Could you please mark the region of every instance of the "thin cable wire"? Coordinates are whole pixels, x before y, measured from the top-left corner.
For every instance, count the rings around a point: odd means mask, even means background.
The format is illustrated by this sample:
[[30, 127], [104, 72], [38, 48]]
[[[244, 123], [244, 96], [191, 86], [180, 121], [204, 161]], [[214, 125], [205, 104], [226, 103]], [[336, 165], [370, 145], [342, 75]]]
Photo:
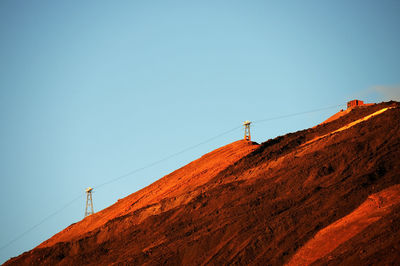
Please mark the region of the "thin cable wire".
[[99, 185], [94, 187], [95, 188], [97, 189], [101, 187], [117, 181], [121, 179], [129, 176], [143, 170], [151, 167], [167, 160], [174, 157], [193, 149], [198, 147], [211, 141], [222, 136], [232, 132], [242, 127], [240, 125], [229, 130], [217, 135], [197, 144], [184, 149], [178, 152], [168, 156], [162, 159], [158, 160], [143, 167], [138, 168], [127, 173], [112, 179]]
[[338, 105], [336, 105], [322, 108], [296, 113], [294, 113], [286, 115], [274, 117], [258, 120], [252, 122], [252, 124], [256, 124], [261, 123], [268, 121], [275, 120], [292, 117], [301, 115], [311, 113], [318, 112], [335, 108], [342, 106], [344, 105], [342, 104]]
[[71, 205], [83, 196], [83, 194], [80, 195], [76, 197], [72, 200], [67, 203], [62, 207], [54, 212], [47, 216], [38, 223], [28, 229], [10, 241], [6, 244], [0, 247], [0, 250], [2, 250], [9, 246], [13, 243], [21, 238], [48, 220], [62, 211]]
[[[179, 155], [190, 150], [207, 143], [215, 139], [234, 131], [240, 128], [242, 126], [238, 126], [208, 139], [195, 145], [191, 146], [171, 155], [159, 160], [140, 168], [136, 169], [118, 177], [112, 179], [95, 187], [97, 189], [108, 184], [115, 182], [123, 178], [131, 175], [140, 171], [151, 167], [162, 162]], [[38, 223], [33, 226], [16, 237], [0, 248], [2, 250], [9, 246], [13, 243], [21, 238], [48, 220], [62, 211], [68, 207], [83, 196], [83, 193], [72, 200], [56, 211], [51, 214], [47, 216]]]
[[[233, 128], [192, 146], [191, 146], [173, 154], [149, 164], [143, 167], [139, 168], [117, 177], [110, 180], [99, 185], [94, 187], [97, 189], [104, 186], [117, 181], [121, 179], [129, 176], [143, 170], [165, 161], [195, 148], [234, 131], [242, 127], [243, 126], [237, 126]], [[83, 196], [83, 194], [81, 194], [63, 206], [63, 207], [49, 215], [39, 222], [13, 239], [9, 242], [1, 247], [0, 246], [0, 250], [2, 250], [21, 238], [42, 224], [68, 207]], [[336, 107], [343, 106], [343, 104], [328, 107], [316, 109], [308, 111], [290, 114], [288, 115], [274, 117], [258, 120], [253, 122], [253, 124], [256, 124], [268, 121], [281, 119], [300, 115], [305, 114], [331, 109]]]
[[[183, 153], [193, 149], [197, 147], [207, 143], [217, 138], [227, 134], [238, 129], [242, 127], [243, 126], [237, 126], [216, 136], [215, 136], [197, 144], [187, 148], [183, 150], [168, 156], [164, 158], [149, 164], [143, 167], [139, 168], [138, 168], [127, 173], [112, 179], [94, 187], [95, 188], [97, 189], [101, 187], [117, 181], [124, 178], [151, 167]], [[255, 124], [278, 119], [286, 118], [300, 115], [310, 113], [317, 112], [330, 109], [341, 106], [344, 104], [339, 104], [341, 105], [336, 105], [323, 108], [316, 109], [308, 111], [297, 113], [281, 116], [270, 118], [259, 120], [252, 123]]]

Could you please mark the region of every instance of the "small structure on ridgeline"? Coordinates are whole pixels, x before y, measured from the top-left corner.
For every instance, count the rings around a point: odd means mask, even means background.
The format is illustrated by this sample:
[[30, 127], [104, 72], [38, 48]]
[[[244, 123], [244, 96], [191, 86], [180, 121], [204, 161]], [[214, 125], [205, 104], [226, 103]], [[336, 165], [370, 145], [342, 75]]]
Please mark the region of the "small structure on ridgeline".
[[348, 102], [347, 103], [347, 109], [351, 109], [357, 107], [364, 107], [374, 105], [374, 103], [365, 103], [364, 101], [355, 99], [356, 100], [352, 100]]
[[251, 122], [247, 120], [243, 122], [244, 128], [245, 126], [244, 139], [246, 139], [244, 140], [251, 141], [250, 126]]
[[87, 195], [87, 196], [85, 212], [85, 216], [83, 217], [86, 217], [94, 213], [92, 198], [92, 194], [93, 188], [89, 187], [85, 190]]
[[347, 103], [347, 108], [351, 108], [359, 106], [363, 106], [364, 104], [365, 103], [361, 100], [360, 100], [354, 99], [356, 100], [352, 100], [348, 102]]

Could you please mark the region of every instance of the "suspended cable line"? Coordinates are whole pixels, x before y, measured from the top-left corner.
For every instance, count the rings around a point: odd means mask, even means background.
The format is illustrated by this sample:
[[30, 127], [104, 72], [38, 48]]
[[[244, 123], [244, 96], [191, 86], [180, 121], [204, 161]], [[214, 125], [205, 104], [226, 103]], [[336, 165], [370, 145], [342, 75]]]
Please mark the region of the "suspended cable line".
[[[232, 132], [242, 127], [241, 126], [237, 126], [233, 128], [208, 139], [197, 144], [184, 149], [180, 151], [170, 155], [162, 159], [158, 160], [143, 167], [136, 169], [125, 174], [112, 179], [99, 185], [95, 187], [97, 189], [104, 186], [117, 181], [123, 178], [151, 167], [183, 153], [198, 147], [220, 137]], [[59, 209], [51, 214], [47, 216], [42, 220], [10, 241], [6, 244], [1, 247], [0, 246], [0, 250], [2, 250], [32, 231], [39, 226], [68, 207], [72, 204], [79, 199], [83, 197], [83, 194], [76, 197]]]
[[97, 188], [97, 189], [101, 187], [117, 181], [133, 174], [151, 167], [165, 161], [177, 156], [188, 151], [198, 147], [209, 142], [222, 136], [232, 132], [242, 127], [240, 125], [229, 130], [219, 134], [204, 141], [197, 144], [184, 149], [180, 151], [170, 155], [166, 157], [151, 163], [147, 165], [136, 169], [117, 177], [112, 179], [97, 186], [94, 187]]
[[59, 209], [47, 216], [39, 222], [22, 233], [4, 245], [0, 247], [0, 251], [4, 249], [27, 234], [29, 233], [42, 224], [62, 211], [71, 205], [76, 201], [82, 197], [84, 195], [79, 195], [67, 203]]
[[275, 120], [287, 118], [301, 115], [306, 114], [318, 112], [335, 108], [339, 107], [344, 105], [345, 104], [341, 104], [339, 105], [335, 105], [327, 107], [316, 109], [311, 110], [302, 112], [289, 114], [287, 115], [272, 117], [264, 119], [258, 120], [252, 122], [253, 124], [257, 124], [273, 120]]
[[[181, 154], [196, 148], [202, 145], [212, 141], [218, 138], [241, 128], [242, 128], [242, 124], [241, 126], [237, 126], [230, 129], [208, 139], [175, 153], [144, 166], [133, 170], [124, 174], [111, 179], [94, 187], [97, 189], [107, 185], [118, 181], [119, 180], [151, 167], [160, 163], [168, 160]], [[1, 247], [0, 246], [0, 250], [2, 250], [29, 233], [42, 224], [68, 207], [74, 203], [74, 202], [83, 197], [84, 194], [81, 194], [73, 199], [67, 203], [62, 207], [56, 211], [47, 216], [42, 220], [10, 241], [6, 244]], [[344, 106], [341, 104], [312, 110], [280, 116], [272, 117], [255, 121], [251, 123], [257, 124], [262, 123], [268, 121], [282, 119], [301, 115], [311, 113], [317, 112], [330, 109], [337, 107]]]

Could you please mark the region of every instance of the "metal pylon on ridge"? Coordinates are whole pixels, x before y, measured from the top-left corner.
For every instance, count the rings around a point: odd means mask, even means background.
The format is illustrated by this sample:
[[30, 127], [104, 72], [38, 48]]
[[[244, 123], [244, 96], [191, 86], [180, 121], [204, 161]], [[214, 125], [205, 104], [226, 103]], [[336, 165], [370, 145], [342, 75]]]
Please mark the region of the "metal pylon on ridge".
[[244, 138], [245, 140], [250, 141], [251, 141], [250, 126], [251, 122], [247, 120], [248, 121], [243, 122], [244, 128], [245, 126]]
[[84, 217], [86, 217], [94, 213], [92, 197], [92, 194], [93, 188], [89, 187], [86, 190], [87, 198], [86, 202], [85, 215]]

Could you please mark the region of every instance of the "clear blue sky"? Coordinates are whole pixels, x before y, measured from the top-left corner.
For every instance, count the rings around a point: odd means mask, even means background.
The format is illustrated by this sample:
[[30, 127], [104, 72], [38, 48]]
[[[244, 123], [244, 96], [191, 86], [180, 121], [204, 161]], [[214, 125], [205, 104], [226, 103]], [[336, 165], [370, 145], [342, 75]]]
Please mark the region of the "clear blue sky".
[[[245, 120], [257, 120], [341, 104], [355, 97], [372, 103], [400, 96], [400, 1], [319, 1], [27, 1], [2, 0], [0, 4], [0, 190], [0, 246], [4, 245], [80, 194], [89, 186], [95, 186], [94, 201], [95, 210], [100, 210], [207, 152], [241, 138], [243, 132], [238, 130], [148, 169], [96, 190], [97, 185], [198, 143], [241, 124]], [[0, 262], [32, 248], [70, 224], [83, 218], [85, 201], [83, 197], [0, 252]], [[339, 108], [317, 113], [262, 123], [252, 129], [254, 141], [262, 142], [279, 135], [313, 126], [339, 110]]]

